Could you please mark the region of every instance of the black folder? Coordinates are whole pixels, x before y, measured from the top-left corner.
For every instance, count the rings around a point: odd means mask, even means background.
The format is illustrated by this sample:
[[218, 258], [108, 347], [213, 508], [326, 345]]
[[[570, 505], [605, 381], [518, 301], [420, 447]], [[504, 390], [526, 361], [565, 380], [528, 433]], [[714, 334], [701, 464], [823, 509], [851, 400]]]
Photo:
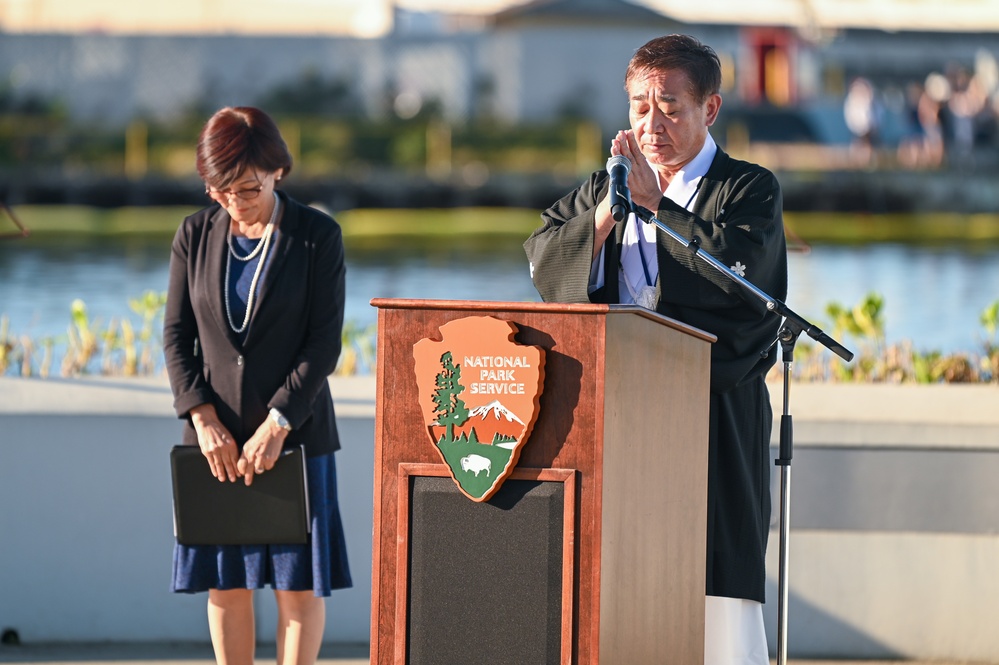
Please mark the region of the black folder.
[[285, 449], [272, 469], [256, 476], [248, 488], [240, 477], [235, 482], [219, 481], [211, 472], [209, 464], [198, 446], [174, 446], [171, 451], [175, 534], [179, 543], [186, 545], [302, 544], [307, 542], [311, 523], [309, 510], [304, 448], [300, 446]]

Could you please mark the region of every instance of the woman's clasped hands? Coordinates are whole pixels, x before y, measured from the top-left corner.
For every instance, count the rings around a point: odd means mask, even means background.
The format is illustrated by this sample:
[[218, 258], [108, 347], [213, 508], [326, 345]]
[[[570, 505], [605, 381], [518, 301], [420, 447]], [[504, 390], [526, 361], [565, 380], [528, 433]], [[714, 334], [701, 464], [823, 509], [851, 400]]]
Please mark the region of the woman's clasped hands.
[[243, 447], [242, 453], [237, 461], [237, 471], [244, 479], [247, 486], [252, 484], [253, 476], [261, 474], [273, 468], [281, 453], [288, 431], [282, 428], [269, 418], [265, 419]]
[[218, 417], [213, 405], [203, 404], [191, 410], [191, 419], [197, 434], [199, 445], [208, 462], [212, 473], [218, 480], [234, 482], [241, 476], [247, 486], [252, 485], [253, 477], [273, 468], [280, 455], [288, 432], [268, 417], [264, 420], [240, 451], [234, 438]]

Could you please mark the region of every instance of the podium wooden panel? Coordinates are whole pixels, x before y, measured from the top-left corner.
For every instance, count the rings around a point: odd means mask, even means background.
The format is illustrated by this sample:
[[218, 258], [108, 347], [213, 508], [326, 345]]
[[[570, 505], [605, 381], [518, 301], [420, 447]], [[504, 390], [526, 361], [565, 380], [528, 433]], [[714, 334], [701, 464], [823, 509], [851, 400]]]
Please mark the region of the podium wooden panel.
[[[490, 316], [517, 324], [516, 342], [545, 348], [545, 379], [539, 415], [514, 473], [499, 490], [516, 481], [557, 483], [561, 506], [561, 574], [550, 579], [562, 596], [552, 604], [561, 608], [556, 628], [559, 645], [541, 663], [660, 664], [703, 664], [709, 366], [712, 335], [640, 308], [627, 306], [376, 299], [370, 303], [379, 309], [375, 457], [371, 663], [379, 665], [413, 663], [410, 645], [422, 627], [411, 624], [411, 506], [414, 478], [450, 477], [428, 437], [420, 410], [412, 347], [423, 338], [440, 339], [440, 325], [470, 316]], [[442, 640], [439, 663], [449, 662], [443, 653], [468, 647], [468, 654], [454, 662], [499, 664], [507, 662], [496, 656], [483, 660], [474, 634]], [[442, 596], [470, 591], [441, 587]], [[489, 507], [462, 499], [480, 510]]]

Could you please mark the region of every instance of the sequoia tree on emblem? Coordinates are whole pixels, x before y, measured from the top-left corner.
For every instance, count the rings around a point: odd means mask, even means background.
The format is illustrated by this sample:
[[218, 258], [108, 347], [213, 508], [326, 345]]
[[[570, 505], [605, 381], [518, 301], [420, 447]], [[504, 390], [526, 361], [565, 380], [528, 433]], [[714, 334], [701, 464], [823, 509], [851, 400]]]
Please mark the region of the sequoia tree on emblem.
[[442, 340], [424, 339], [414, 345], [415, 368], [421, 409], [429, 436], [460, 490], [474, 501], [487, 501], [514, 469], [538, 414], [544, 375], [544, 350], [539, 347], [518, 344], [513, 339], [518, 330], [514, 323], [486, 316], [457, 319], [441, 326]]

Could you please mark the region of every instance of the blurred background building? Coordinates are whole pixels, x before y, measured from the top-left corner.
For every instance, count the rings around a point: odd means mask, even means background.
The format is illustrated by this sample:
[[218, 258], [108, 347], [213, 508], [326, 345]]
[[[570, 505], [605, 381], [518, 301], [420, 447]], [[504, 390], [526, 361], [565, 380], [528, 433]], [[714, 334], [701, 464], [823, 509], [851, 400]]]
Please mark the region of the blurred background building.
[[[191, 176], [189, 153], [155, 154], [156, 129], [188, 121], [184, 142], [194, 143], [190, 128], [224, 105], [254, 104], [282, 117], [381, 123], [382, 132], [340, 127], [350, 145], [341, 152], [326, 144], [332, 164], [315, 163], [316, 176], [352, 164], [405, 166], [405, 153], [432, 175], [458, 175], [473, 186], [509, 169], [460, 144], [470, 127], [559, 127], [571, 149], [548, 164], [521, 154], [520, 171], [539, 168], [570, 178], [601, 164], [609, 135], [628, 123], [622, 73], [635, 48], [658, 34], [687, 31], [714, 47], [722, 60], [725, 104], [714, 137], [732, 153], [759, 161], [775, 170], [995, 168], [999, 165], [997, 114], [999, 107], [999, 4], [993, 0], [940, 2], [908, 0], [773, 0], [761, 3], [719, 2], [693, 7], [669, 0], [550, 0], [468, 3], [458, 12], [445, 1], [421, 4], [295, 0], [270, 11], [225, 0], [178, 0], [173, 12], [116, 7], [77, 16], [57, 0], [1, 0], [0, 5], [0, 110], [8, 119], [0, 130], [0, 165], [22, 172], [18, 163], [44, 164], [39, 144], [52, 144], [54, 114], [89, 131], [66, 134], [61, 147], [80, 154], [104, 132], [125, 143], [122, 169], [134, 179], [152, 174]], [[297, 154], [327, 139], [313, 137], [313, 128], [285, 125]], [[399, 143], [398, 122], [434, 121], [431, 131], [405, 145]], [[7, 197], [32, 199], [19, 188]], [[81, 160], [61, 160], [62, 172]]]

